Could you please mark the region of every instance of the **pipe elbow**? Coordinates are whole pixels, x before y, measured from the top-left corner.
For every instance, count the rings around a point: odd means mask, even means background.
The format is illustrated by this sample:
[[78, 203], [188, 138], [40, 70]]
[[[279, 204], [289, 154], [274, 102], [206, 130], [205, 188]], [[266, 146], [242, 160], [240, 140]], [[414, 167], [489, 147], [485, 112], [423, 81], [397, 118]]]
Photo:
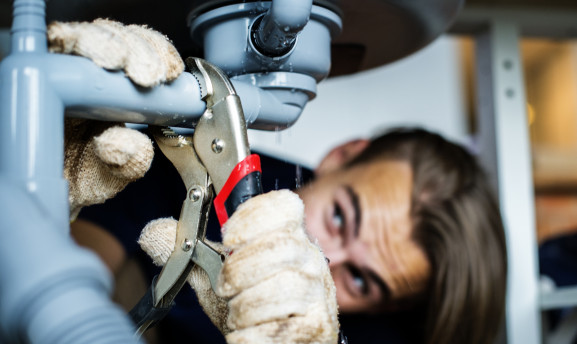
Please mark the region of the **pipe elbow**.
[[295, 104], [283, 104], [280, 110], [282, 114], [284, 121], [283, 125], [276, 124], [275, 130], [281, 129], [285, 129], [291, 127], [300, 117], [304, 109], [304, 105], [302, 106]]
[[291, 126], [297, 121], [309, 100], [313, 99], [316, 95], [316, 84], [313, 78], [301, 75], [281, 73], [277, 75], [270, 73], [266, 75], [248, 75], [240, 76], [232, 80], [236, 91], [240, 98], [248, 128], [271, 131], [285, 129]]
[[295, 33], [300, 31], [305, 27], [309, 20], [312, 9], [313, 1], [311, 0], [301, 0], [297, 1], [291, 0], [273, 0], [271, 5], [270, 14], [275, 24], [282, 30], [286, 32], [291, 32]]
[[0, 193], [0, 204], [7, 205], [2, 212], [3, 221], [0, 230], [2, 237], [0, 241], [0, 273], [3, 277], [0, 286], [0, 327], [1, 339], [10, 342], [25, 338], [31, 343], [60, 343], [64, 344], [83, 343], [91, 344], [110, 343], [137, 343], [133, 336], [133, 326], [123, 312], [109, 300], [109, 296], [112, 286], [110, 275], [96, 256], [78, 247], [62, 230], [61, 225], [53, 221], [37, 200], [14, 180], [0, 177], [0, 187], [4, 192]]

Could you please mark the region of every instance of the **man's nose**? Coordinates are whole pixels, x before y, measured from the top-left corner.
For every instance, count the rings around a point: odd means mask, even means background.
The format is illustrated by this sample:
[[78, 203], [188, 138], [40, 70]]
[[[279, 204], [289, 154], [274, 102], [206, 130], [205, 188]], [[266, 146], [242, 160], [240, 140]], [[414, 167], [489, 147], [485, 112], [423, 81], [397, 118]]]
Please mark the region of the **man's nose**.
[[340, 248], [326, 253], [327, 258], [329, 261], [329, 267], [334, 267], [346, 263], [348, 259], [348, 254], [346, 250], [342, 248]]

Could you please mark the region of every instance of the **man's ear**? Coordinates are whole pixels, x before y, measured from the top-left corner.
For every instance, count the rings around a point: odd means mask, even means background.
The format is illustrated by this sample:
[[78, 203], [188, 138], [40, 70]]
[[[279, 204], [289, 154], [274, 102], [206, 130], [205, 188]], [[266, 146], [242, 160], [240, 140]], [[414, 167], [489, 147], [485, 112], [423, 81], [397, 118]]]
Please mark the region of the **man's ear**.
[[368, 147], [370, 140], [366, 139], [356, 139], [358, 140], [353, 140], [340, 145], [330, 151], [322, 160], [315, 170], [315, 174], [319, 176], [335, 170], [343, 166], [352, 160]]

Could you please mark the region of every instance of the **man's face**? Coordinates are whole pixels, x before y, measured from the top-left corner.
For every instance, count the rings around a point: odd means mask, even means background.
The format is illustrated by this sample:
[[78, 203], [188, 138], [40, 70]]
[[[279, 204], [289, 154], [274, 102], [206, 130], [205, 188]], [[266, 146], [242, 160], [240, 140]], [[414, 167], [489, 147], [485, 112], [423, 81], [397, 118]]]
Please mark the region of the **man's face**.
[[305, 204], [305, 219], [307, 230], [312, 239], [317, 240], [329, 260], [330, 269], [337, 288], [337, 298], [340, 310], [344, 312], [371, 311], [394, 309], [398, 300], [405, 300], [422, 292], [430, 273], [430, 265], [423, 251], [411, 238], [412, 230], [410, 215], [410, 204], [412, 185], [412, 172], [408, 163], [395, 161], [379, 161], [346, 168], [342, 168], [323, 174], [309, 185], [298, 191]]

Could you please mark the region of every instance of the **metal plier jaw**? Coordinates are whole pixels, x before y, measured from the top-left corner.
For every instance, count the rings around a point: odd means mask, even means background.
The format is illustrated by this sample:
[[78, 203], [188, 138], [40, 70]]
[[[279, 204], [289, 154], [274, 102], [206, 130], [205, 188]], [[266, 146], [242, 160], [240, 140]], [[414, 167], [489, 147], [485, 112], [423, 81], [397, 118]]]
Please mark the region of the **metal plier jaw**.
[[170, 128], [150, 127], [151, 132], [160, 149], [176, 168], [182, 178], [187, 190], [187, 195], [183, 203], [177, 229], [175, 248], [161, 272], [155, 279], [149, 291], [129, 313], [137, 326], [137, 337], [163, 318], [173, 305], [173, 300], [184, 285], [191, 270], [196, 264], [206, 271], [214, 290], [224, 261], [224, 256], [205, 242], [206, 228], [210, 207], [213, 200], [218, 218], [221, 226], [240, 204], [252, 197], [262, 193], [260, 161], [258, 156], [250, 153], [246, 129], [246, 124], [240, 100], [226, 74], [215, 66], [200, 58], [188, 58], [186, 62], [191, 72], [199, 82], [202, 100], [206, 101], [207, 107], [197, 124], [193, 136], [176, 135]]

